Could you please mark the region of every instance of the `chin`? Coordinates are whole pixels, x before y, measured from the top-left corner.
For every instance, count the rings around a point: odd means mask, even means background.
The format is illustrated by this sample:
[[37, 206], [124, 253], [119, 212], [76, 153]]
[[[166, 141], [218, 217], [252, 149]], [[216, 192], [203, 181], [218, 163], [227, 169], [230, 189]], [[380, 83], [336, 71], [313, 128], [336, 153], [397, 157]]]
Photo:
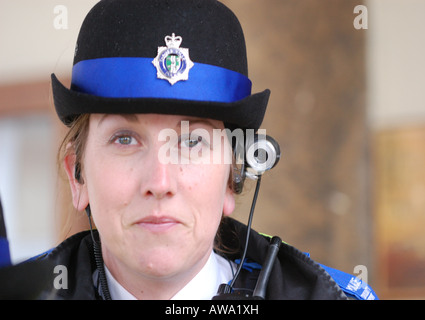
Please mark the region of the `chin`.
[[137, 271], [147, 276], [156, 277], [168, 277], [178, 273], [182, 270], [187, 259], [185, 259], [183, 254], [178, 252], [175, 248], [169, 247], [155, 248], [151, 248], [147, 249], [142, 252], [138, 251], [136, 259], [131, 259], [131, 261], [139, 261], [135, 267]]

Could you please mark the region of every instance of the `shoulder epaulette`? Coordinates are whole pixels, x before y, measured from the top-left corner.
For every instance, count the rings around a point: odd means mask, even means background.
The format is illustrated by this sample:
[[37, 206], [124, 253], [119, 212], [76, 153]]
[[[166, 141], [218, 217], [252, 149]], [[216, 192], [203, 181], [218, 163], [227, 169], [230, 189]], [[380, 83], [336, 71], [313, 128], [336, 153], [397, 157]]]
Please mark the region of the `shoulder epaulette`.
[[320, 264], [320, 266], [326, 270], [333, 279], [339, 286], [344, 293], [349, 296], [359, 300], [379, 300], [376, 294], [370, 286], [359, 278], [350, 274], [343, 272], [339, 270], [328, 267], [324, 265]]

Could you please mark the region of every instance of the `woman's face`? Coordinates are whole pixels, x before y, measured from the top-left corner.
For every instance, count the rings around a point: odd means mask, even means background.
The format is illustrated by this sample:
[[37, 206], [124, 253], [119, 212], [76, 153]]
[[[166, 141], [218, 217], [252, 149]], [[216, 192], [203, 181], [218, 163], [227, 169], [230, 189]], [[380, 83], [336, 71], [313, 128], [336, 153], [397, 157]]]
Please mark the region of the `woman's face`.
[[[82, 162], [82, 183], [71, 181], [75, 205], [80, 211], [89, 204], [96, 225], [101, 237], [104, 260], [110, 270], [126, 270], [145, 277], [158, 278], [170, 277], [199, 271], [208, 258], [213, 246], [214, 239], [222, 216], [231, 214], [234, 209], [234, 197], [228, 183], [231, 165], [227, 162], [217, 161], [217, 153], [229, 148], [228, 142], [225, 138], [212, 142], [214, 129], [223, 129], [223, 123], [219, 121], [170, 115], [145, 114], [141, 115], [128, 115], [94, 114], [90, 116], [89, 132]], [[163, 139], [164, 135], [174, 132], [177, 139]], [[181, 135], [186, 130], [198, 132], [196, 136]], [[195, 154], [197, 161], [191, 161]]]

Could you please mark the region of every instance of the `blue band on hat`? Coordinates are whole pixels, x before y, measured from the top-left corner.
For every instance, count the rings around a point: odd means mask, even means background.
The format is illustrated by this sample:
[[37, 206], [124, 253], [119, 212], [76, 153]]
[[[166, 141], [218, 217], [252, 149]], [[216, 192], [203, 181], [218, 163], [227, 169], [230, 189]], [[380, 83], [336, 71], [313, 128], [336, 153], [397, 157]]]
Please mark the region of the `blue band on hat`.
[[157, 78], [157, 71], [152, 62], [153, 58], [127, 57], [115, 57], [111, 58], [101, 58], [81, 61], [74, 65], [72, 75], [72, 84], [81, 92], [104, 97], [119, 98], [163, 98], [220, 102], [234, 102], [251, 95], [251, 81], [245, 76], [237, 72], [215, 66], [199, 63], [195, 63], [189, 72], [189, 79], [180, 81], [172, 85], [166, 80]]

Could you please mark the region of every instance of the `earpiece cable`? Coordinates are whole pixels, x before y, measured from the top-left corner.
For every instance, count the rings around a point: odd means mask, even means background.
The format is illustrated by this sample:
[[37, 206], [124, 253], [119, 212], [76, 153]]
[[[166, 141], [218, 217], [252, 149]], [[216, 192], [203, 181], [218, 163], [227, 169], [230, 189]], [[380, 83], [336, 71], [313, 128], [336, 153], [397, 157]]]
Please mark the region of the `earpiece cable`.
[[247, 252], [252, 222], [253, 216], [254, 211], [259, 191], [261, 180], [261, 176], [260, 174], [257, 178], [257, 182], [255, 192], [254, 194], [250, 212], [247, 227], [247, 231], [245, 245], [243, 254], [239, 265], [234, 277], [233, 278], [230, 284], [230, 290], [232, 289], [238, 277], [243, 265]]
[[91, 219], [91, 214], [90, 205], [88, 205], [85, 209], [89, 220], [90, 232], [92, 238], [93, 244], [94, 255], [97, 271], [98, 269], [99, 275], [99, 282], [100, 284], [103, 297], [106, 300], [112, 300], [110, 294], [105, 272], [103, 258], [102, 259], [101, 246], [100, 242], [96, 241], [94, 237]]

